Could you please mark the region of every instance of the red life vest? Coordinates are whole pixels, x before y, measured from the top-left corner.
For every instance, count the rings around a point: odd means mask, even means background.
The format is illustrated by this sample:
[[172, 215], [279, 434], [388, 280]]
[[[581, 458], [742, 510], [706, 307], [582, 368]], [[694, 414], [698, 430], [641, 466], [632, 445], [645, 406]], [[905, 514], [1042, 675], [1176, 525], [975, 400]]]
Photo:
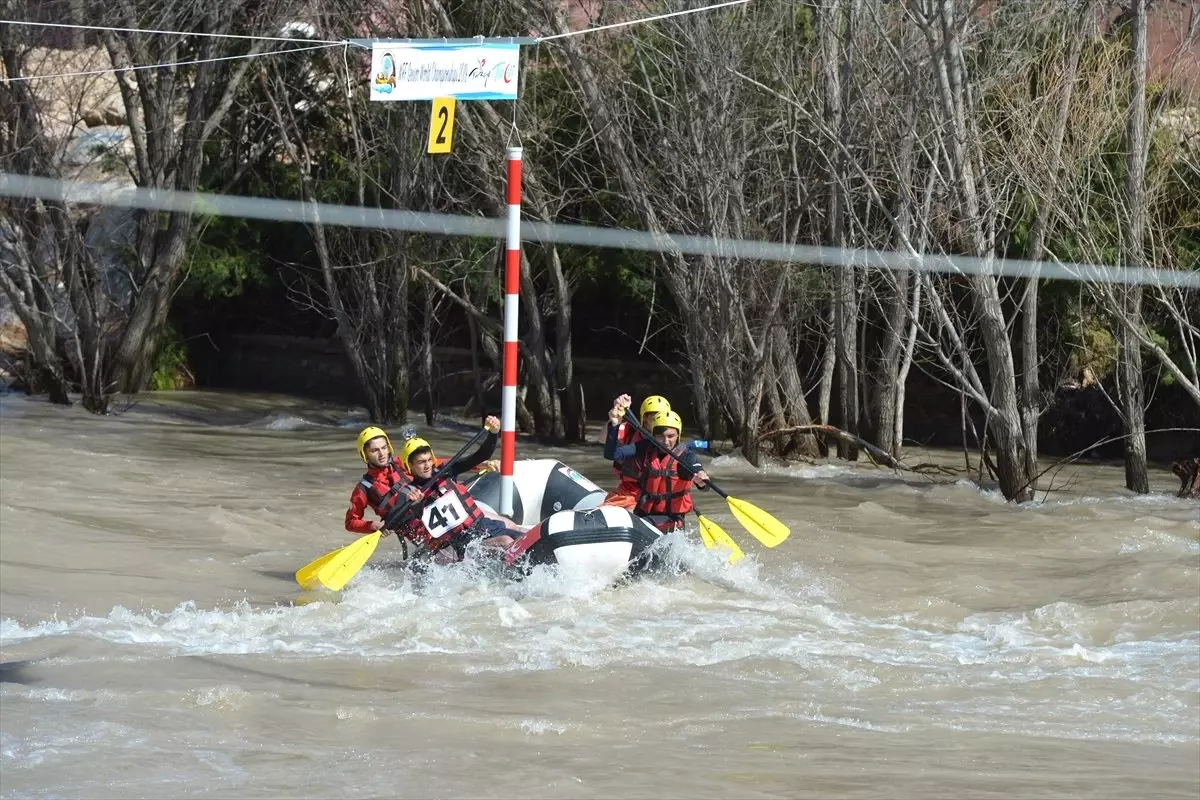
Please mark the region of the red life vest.
[[374, 475], [369, 471], [364, 474], [359, 484], [365, 492], [368, 502], [374, 511], [383, 519], [403, 500], [412, 484], [408, 475], [398, 468], [394, 460], [389, 458], [387, 465]]
[[[647, 448], [639, 466], [641, 470], [638, 501], [634, 511], [641, 516], [662, 515], [681, 517], [693, 509], [691, 494], [692, 479], [682, 479], [677, 475], [678, 463], [675, 457], [662, 454], [655, 448]], [[675, 456], [681, 456], [686, 452], [684, 447], [677, 447], [673, 452]]]
[[485, 519], [484, 514], [464, 487], [455, 480], [443, 477], [439, 479], [434, 489], [418, 487], [427, 492], [427, 498], [418, 510], [409, 515], [405, 527], [405, 537], [419, 545], [423, 545], [432, 553], [450, 544], [465, 531]]
[[[621, 461], [613, 461], [613, 472], [620, 480], [620, 486], [618, 492], [632, 494], [637, 490], [641, 473], [641, 467], [636, 458], [628, 458]], [[643, 438], [639, 432], [627, 423], [623, 422], [619, 425], [617, 440], [618, 446], [630, 444], [635, 444]]]

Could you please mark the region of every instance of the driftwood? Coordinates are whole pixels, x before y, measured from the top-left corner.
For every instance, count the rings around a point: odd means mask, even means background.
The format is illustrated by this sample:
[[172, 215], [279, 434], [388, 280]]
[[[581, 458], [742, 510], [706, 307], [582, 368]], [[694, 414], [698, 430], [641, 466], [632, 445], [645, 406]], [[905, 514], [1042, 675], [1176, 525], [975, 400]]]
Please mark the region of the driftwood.
[[1200, 499], [1200, 456], [1186, 461], [1176, 463], [1171, 466], [1171, 471], [1181, 479], [1181, 485], [1177, 495], [1181, 498], [1195, 498]]
[[954, 470], [939, 465], [927, 464], [908, 465], [886, 451], [855, 435], [831, 425], [811, 424], [781, 428], [761, 434], [757, 438], [757, 442], [775, 436], [805, 433], [827, 435], [855, 445], [867, 453], [872, 462], [898, 470], [903, 470], [923, 474], [935, 473], [940, 474], [953, 474]]

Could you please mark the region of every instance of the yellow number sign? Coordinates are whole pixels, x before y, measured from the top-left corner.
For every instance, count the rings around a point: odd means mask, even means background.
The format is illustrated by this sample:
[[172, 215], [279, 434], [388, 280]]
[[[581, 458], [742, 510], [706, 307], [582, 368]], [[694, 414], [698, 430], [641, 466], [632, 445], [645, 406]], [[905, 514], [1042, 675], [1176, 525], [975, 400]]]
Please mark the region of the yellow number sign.
[[428, 153], [435, 154], [450, 153], [452, 146], [456, 102], [454, 98], [434, 98], [433, 103], [428, 142]]

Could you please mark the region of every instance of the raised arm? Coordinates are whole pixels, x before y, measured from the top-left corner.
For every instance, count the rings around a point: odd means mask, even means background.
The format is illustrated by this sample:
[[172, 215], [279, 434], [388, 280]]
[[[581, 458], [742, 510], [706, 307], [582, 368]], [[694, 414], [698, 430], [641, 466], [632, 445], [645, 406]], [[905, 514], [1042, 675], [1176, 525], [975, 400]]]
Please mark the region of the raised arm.
[[624, 413], [633, 401], [628, 394], [623, 394], [614, 399], [614, 404], [608, 415], [609, 419], [606, 435], [604, 451], [604, 457], [608, 460], [614, 461], [625, 460], [633, 455], [633, 450], [623, 451], [623, 455], [618, 456], [617, 452], [624, 446], [620, 444]]
[[463, 473], [474, 469], [491, 458], [495, 451], [498, 440], [498, 434], [500, 427], [499, 419], [494, 416], [489, 416], [485, 421], [485, 427], [488, 431], [488, 435], [475, 452], [454, 462], [447, 473], [449, 477], [456, 477]]

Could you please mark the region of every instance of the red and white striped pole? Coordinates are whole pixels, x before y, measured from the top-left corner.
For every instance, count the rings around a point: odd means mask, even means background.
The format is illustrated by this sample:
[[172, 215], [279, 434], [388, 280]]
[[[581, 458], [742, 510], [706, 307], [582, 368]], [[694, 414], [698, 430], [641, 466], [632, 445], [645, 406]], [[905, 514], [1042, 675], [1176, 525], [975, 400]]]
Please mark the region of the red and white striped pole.
[[507, 244], [505, 274], [503, 373], [501, 427], [501, 473], [499, 513], [510, 516], [513, 512], [513, 503], [516, 419], [516, 398], [518, 367], [518, 325], [520, 278], [520, 220], [522, 147], [509, 147], [507, 155]]

